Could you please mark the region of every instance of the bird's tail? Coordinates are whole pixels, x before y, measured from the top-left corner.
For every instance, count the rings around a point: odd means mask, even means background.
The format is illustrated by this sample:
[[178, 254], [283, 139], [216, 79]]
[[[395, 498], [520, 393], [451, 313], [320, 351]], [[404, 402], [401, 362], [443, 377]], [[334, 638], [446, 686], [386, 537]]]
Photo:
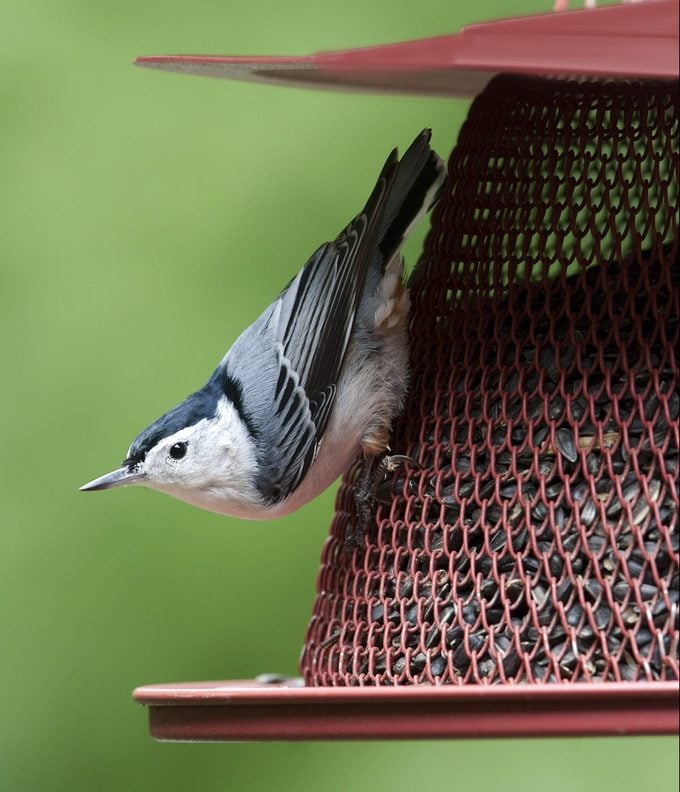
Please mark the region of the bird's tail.
[[431, 130], [426, 128], [418, 136], [400, 159], [390, 187], [379, 234], [379, 246], [383, 256], [384, 265], [387, 265], [424, 213], [428, 211], [436, 200], [446, 177], [445, 164], [429, 145]]

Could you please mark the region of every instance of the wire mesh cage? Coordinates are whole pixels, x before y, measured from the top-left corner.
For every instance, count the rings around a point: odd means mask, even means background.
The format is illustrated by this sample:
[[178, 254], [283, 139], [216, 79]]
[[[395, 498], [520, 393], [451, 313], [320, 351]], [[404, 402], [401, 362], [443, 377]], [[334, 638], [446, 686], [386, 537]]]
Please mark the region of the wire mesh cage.
[[415, 460], [384, 485], [373, 531], [358, 548], [348, 550], [344, 541], [354, 513], [353, 470], [342, 483], [330, 536], [324, 547], [316, 600], [300, 665], [309, 686], [384, 686], [430, 684], [657, 681], [678, 679], [678, 317], [678, 95], [676, 82], [573, 81], [501, 74], [475, 99], [449, 162], [447, 187], [434, 211], [431, 231], [411, 282], [412, 388], [405, 413], [395, 431], [392, 449]]

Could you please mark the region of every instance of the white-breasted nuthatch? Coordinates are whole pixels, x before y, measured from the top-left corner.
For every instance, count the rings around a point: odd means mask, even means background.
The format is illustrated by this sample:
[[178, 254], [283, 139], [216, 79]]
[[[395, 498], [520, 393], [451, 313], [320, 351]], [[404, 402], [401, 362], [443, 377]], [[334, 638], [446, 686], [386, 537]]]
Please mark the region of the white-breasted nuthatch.
[[290, 513], [318, 495], [346, 470], [361, 451], [370, 462], [386, 450], [392, 422], [401, 408], [408, 384], [407, 320], [409, 302], [400, 250], [404, 239], [435, 200], [445, 177], [445, 166], [429, 146], [430, 130], [423, 130], [399, 161], [396, 149], [390, 154], [363, 211], [331, 242], [322, 245], [262, 315], [240, 335], [205, 385], [151, 424], [134, 440], [120, 468], [81, 487], [85, 491], [101, 490], [123, 485], [141, 485], [164, 492], [204, 509], [249, 519], [268, 519]]

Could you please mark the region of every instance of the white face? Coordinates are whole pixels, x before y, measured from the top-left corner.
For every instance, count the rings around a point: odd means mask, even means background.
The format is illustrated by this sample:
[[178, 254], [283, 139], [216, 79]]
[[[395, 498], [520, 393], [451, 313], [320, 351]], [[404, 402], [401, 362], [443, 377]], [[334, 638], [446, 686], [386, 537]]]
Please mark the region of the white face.
[[254, 487], [255, 463], [255, 447], [231, 404], [222, 401], [215, 418], [202, 420], [192, 426], [184, 428], [158, 442], [148, 453], [138, 469], [143, 476], [139, 483], [174, 496], [200, 507], [229, 514], [240, 514], [242, 507], [254, 508], [260, 500]]

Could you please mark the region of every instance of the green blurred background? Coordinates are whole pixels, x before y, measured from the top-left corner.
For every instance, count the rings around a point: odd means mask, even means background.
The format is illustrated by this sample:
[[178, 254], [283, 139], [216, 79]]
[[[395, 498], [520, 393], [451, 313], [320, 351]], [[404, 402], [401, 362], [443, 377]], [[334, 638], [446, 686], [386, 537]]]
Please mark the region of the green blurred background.
[[[2, 703], [0, 722], [0, 790], [442, 789], [607, 790], [676, 789], [676, 740], [650, 739], [267, 745], [162, 745], [148, 738], [145, 712], [129, 698], [136, 684], [250, 676], [271, 671], [294, 674], [313, 597], [320, 552], [332, 512], [332, 493], [276, 524], [251, 524], [212, 515], [144, 490], [81, 496], [78, 485], [118, 464], [136, 432], [204, 381], [227, 347], [316, 248], [360, 208], [390, 147], [404, 146], [427, 124], [434, 128], [434, 145], [446, 154], [466, 113], [467, 102], [314, 92], [169, 75], [132, 68], [135, 55], [170, 52], [295, 54], [442, 34], [472, 21], [548, 9], [548, 0], [468, 0], [456, 2], [397, 0], [195, 1], [0, 0], [0, 190], [2, 389], [0, 612]], [[423, 233], [406, 250], [412, 263]]]

